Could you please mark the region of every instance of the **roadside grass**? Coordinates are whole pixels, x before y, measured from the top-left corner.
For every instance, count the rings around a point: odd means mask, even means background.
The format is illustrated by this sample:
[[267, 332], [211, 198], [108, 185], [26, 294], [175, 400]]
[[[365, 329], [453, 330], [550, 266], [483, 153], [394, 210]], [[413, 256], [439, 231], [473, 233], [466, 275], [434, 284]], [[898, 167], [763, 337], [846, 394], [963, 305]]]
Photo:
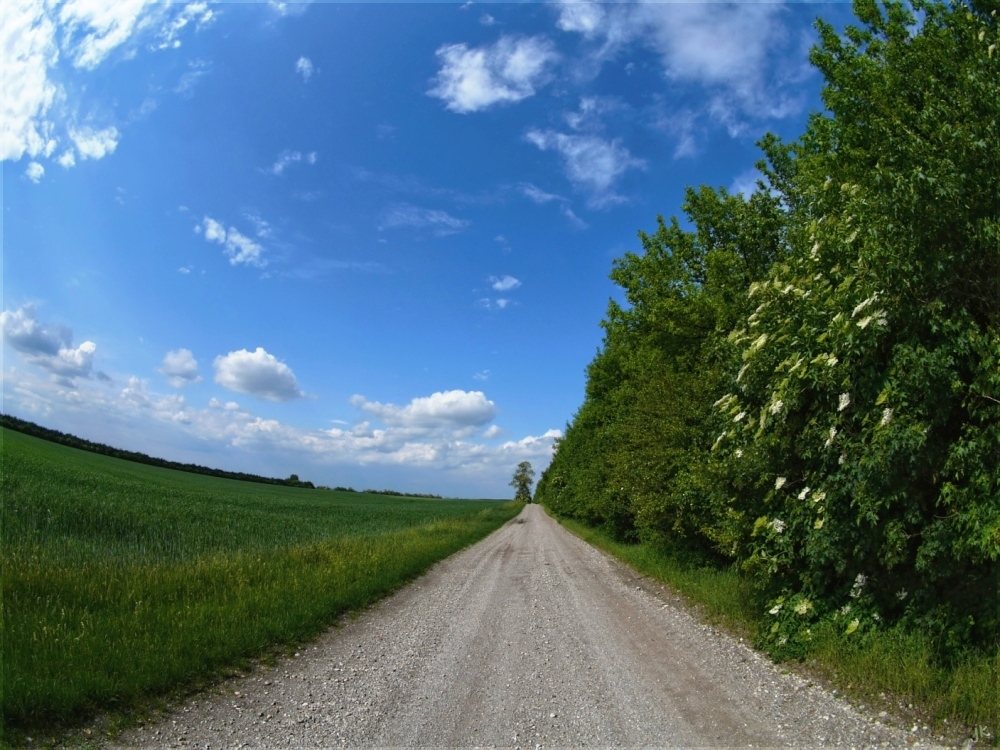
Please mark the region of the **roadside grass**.
[[420, 499], [264, 485], [183, 473], [96, 455], [4, 430], [2, 438], [2, 506], [0, 510], [2, 604], [0, 684], [3, 724], [0, 740], [15, 741], [29, 730], [51, 732], [78, 725], [104, 709], [122, 711], [189, 684], [205, 680], [281, 645], [299, 642], [324, 630], [340, 615], [382, 597], [444, 557], [490, 533], [521, 509], [513, 503]]
[[[803, 665], [808, 672], [857, 699], [899, 715], [929, 723], [935, 730], [950, 735], [962, 734], [979, 742], [1000, 745], [1000, 647], [992, 653], [970, 652], [951, 666], [937, 663], [929, 636], [897, 627], [850, 638], [832, 627], [817, 627]], [[645, 544], [626, 544], [613, 540], [607, 533], [574, 520], [553, 515], [566, 529], [652, 578], [666, 583], [671, 589], [699, 607], [709, 620], [752, 640], [766, 624], [749, 582], [732, 568], [719, 568], [689, 560]]]

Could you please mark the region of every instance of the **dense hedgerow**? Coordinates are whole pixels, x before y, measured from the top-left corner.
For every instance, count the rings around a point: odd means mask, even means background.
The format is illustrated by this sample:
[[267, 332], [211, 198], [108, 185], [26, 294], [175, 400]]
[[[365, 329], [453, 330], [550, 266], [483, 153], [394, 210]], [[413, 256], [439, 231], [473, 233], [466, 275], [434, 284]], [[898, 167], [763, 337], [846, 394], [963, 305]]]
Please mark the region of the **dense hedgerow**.
[[750, 199], [711, 190], [689, 191], [684, 209], [695, 229], [685, 232], [675, 220], [642, 237], [644, 252], [619, 259], [611, 276], [624, 288], [629, 307], [609, 308], [604, 347], [590, 367], [586, 398], [538, 487], [539, 499], [558, 512], [606, 527], [622, 539], [652, 540], [737, 562], [754, 580], [773, 623], [765, 637], [776, 653], [799, 654], [819, 621], [852, 633], [900, 620], [934, 636], [941, 654], [956, 654], [967, 645], [995, 646], [1000, 632], [1000, 469], [1000, 62], [996, 10], [986, 4], [857, 1], [858, 24], [839, 36], [823, 22], [812, 60], [825, 77], [825, 113], [814, 115], [800, 140], [787, 144], [765, 137], [764, 179]]

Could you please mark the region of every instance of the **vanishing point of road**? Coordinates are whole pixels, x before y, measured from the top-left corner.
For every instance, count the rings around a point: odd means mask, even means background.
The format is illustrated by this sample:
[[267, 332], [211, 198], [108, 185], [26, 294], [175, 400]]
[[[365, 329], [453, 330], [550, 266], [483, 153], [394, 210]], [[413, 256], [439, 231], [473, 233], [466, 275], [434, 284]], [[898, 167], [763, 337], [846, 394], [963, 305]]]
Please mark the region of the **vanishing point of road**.
[[565, 531], [538, 506], [528, 505], [518, 517], [482, 541], [433, 567], [428, 574], [299, 650], [295, 656], [226, 683], [180, 705], [154, 723], [131, 730], [117, 740], [122, 746], [197, 747], [572, 746], [760, 747], [764, 746], [909, 747], [927, 740], [866, 716], [822, 687], [778, 668], [737, 639], [701, 622], [672, 595]]

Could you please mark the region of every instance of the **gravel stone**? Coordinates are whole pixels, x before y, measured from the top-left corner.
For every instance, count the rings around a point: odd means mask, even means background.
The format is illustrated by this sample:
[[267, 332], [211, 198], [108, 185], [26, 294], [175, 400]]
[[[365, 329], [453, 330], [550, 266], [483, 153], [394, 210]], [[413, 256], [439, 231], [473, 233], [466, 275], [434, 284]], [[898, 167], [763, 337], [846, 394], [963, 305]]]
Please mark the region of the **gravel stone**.
[[232, 680], [176, 709], [159, 722], [130, 730], [118, 738], [115, 747], [263, 748], [424, 746], [501, 747], [599, 746], [774, 747], [928, 747], [937, 744], [920, 726], [907, 733], [865, 714], [821, 686], [781, 669], [737, 639], [702, 623], [663, 587], [641, 576], [565, 531], [538, 506], [528, 505], [518, 517], [481, 542], [434, 566], [428, 574], [354, 618], [349, 618], [285, 661]]

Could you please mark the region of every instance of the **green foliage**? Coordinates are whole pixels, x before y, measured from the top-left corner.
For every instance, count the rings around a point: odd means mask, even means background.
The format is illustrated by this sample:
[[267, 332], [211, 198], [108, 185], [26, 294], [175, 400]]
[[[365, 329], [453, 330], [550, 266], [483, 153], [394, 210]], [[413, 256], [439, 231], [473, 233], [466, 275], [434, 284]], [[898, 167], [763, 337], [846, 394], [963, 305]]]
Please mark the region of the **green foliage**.
[[517, 466], [510, 485], [516, 489], [515, 502], [519, 502], [530, 503], [532, 500], [531, 487], [534, 480], [534, 470], [529, 461], [522, 461]]
[[689, 190], [683, 207], [688, 222], [659, 220], [655, 234], [640, 234], [643, 254], [627, 254], [616, 262], [611, 276], [624, 290], [627, 306], [609, 305], [603, 347], [589, 368], [586, 398], [539, 484], [538, 498], [558, 513], [604, 528], [620, 540], [647, 540], [737, 563], [754, 582], [769, 623], [761, 639], [775, 654], [791, 658], [806, 653], [817, 629], [830, 628], [851, 639], [896, 623], [928, 636], [938, 659], [960, 660], [967, 647], [994, 649], [1000, 637], [1000, 304], [1000, 58], [996, 10], [990, 5], [858, 1], [858, 25], [839, 34], [822, 21], [812, 59], [824, 76], [827, 112], [814, 115], [801, 139], [787, 145], [771, 135], [761, 140], [763, 180], [749, 199], [709, 189]]
[[489, 533], [519, 510], [513, 504], [415, 499], [295, 488], [226, 480], [158, 468], [81, 451], [3, 429], [2, 433], [2, 606], [2, 717], [7, 729], [34, 730], [77, 721], [104, 707], [123, 708], [261, 654], [277, 644], [299, 641], [328, 627], [339, 615], [387, 593], [443, 557]]

